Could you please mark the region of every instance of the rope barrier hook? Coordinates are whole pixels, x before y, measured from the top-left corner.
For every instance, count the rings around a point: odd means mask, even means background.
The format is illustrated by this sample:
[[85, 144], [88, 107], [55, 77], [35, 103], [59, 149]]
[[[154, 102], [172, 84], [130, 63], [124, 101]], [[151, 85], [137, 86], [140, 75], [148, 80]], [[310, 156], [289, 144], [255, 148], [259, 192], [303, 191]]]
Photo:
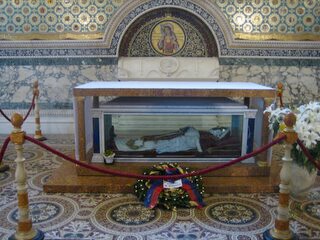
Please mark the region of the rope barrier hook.
[[14, 143], [17, 155], [15, 161], [17, 166], [16, 167], [15, 178], [17, 185], [17, 192], [18, 208], [19, 216], [18, 225], [15, 233], [9, 237], [9, 240], [40, 240], [44, 239], [44, 234], [43, 232], [32, 227], [32, 221], [29, 215], [29, 204], [27, 184], [27, 175], [24, 164], [25, 160], [23, 156], [23, 145], [25, 141], [25, 132], [20, 129], [23, 123], [23, 118], [19, 113], [14, 113], [11, 118], [11, 122], [14, 128], [10, 136], [10, 140]]
[[291, 154], [292, 144], [296, 142], [298, 138], [297, 134], [294, 130], [293, 127], [296, 121], [296, 117], [293, 113], [289, 113], [291, 114], [286, 115], [284, 121], [286, 127], [282, 133], [280, 133], [280, 136], [286, 135], [285, 144], [285, 149], [284, 156], [282, 159], [283, 163], [282, 168], [280, 172], [279, 199], [277, 210], [277, 214], [274, 228], [268, 230], [263, 233], [264, 240], [296, 240], [299, 238], [289, 229], [289, 205], [290, 193], [291, 171], [291, 167], [292, 161]]

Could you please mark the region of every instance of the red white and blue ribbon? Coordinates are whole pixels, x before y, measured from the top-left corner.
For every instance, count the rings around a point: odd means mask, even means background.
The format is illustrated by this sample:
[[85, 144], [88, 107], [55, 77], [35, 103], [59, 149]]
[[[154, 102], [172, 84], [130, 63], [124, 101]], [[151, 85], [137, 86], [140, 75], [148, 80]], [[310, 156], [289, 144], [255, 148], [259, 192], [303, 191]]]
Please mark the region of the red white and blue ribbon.
[[[156, 181], [152, 181], [151, 186], [148, 190], [145, 197], [144, 204], [146, 207], [153, 208], [158, 204], [158, 200], [161, 193], [164, 189], [162, 180], [154, 180]], [[202, 199], [202, 197], [197, 188], [195, 184], [188, 179], [187, 178], [183, 178], [182, 180], [181, 178], [182, 184], [182, 189], [184, 189], [188, 194], [190, 198], [190, 200], [196, 203], [197, 208], [201, 208], [205, 205]], [[181, 173], [177, 168], [166, 168], [165, 171], [165, 175], [173, 175]]]

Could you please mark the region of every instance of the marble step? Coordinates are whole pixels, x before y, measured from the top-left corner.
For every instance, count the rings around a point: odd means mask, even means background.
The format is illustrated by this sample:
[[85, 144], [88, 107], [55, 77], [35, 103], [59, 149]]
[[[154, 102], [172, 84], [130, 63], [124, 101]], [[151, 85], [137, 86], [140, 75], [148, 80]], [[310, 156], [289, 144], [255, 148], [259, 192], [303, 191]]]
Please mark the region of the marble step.
[[[44, 185], [44, 191], [48, 193], [61, 192], [78, 193], [82, 192], [93, 193], [97, 192], [102, 193], [133, 193], [133, 189], [132, 185], [136, 182], [136, 179], [132, 179], [120, 177], [96, 176], [84, 176], [86, 175], [79, 176], [77, 173], [77, 167], [69, 163], [63, 163], [60, 168], [56, 169]], [[240, 193], [265, 192], [273, 192], [277, 191], [279, 182], [277, 174], [272, 174], [268, 176], [254, 176], [248, 177], [231, 176], [227, 177], [217, 176], [204, 176], [203, 181], [206, 193], [225, 193], [236, 192]]]
[[[251, 163], [240, 163], [219, 170], [208, 173], [206, 176], [211, 177], [215, 176], [224, 177], [245, 177], [270, 176], [270, 167], [261, 167], [254, 163], [250, 164]], [[115, 170], [120, 171], [128, 172], [138, 174], [142, 174], [146, 169], [150, 169], [155, 163], [138, 162], [130, 163], [124, 162], [120, 162], [114, 164], [108, 165], [97, 163], [94, 164], [95, 166], [104, 167]], [[184, 168], [188, 167], [192, 171], [203, 169], [216, 165], [220, 164], [222, 163], [210, 163], [180, 162], [179, 165]], [[96, 172], [82, 168], [77, 169], [79, 176], [108, 176], [101, 173]]]

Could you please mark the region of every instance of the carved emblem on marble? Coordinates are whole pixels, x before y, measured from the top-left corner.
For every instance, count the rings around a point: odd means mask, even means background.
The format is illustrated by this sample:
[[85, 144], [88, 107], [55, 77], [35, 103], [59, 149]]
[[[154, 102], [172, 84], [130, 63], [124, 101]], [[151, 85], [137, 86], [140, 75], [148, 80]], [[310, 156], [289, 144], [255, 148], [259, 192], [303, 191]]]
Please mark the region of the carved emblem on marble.
[[219, 79], [219, 65], [218, 58], [186, 58], [180, 57], [179, 58], [171, 57], [121, 57], [118, 62], [118, 79], [121, 80], [170, 80], [170, 79], [175, 81], [184, 80], [210, 81]]
[[166, 76], [170, 77], [173, 73], [177, 71], [179, 67], [179, 63], [177, 59], [172, 57], [164, 57], [166, 58], [162, 58], [160, 61], [159, 67], [160, 71], [166, 74]]

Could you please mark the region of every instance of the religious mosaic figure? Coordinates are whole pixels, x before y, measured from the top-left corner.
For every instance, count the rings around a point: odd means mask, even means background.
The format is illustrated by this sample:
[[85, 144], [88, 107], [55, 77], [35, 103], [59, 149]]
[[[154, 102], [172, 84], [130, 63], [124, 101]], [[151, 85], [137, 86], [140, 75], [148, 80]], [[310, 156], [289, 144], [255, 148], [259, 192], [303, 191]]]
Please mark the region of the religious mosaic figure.
[[174, 33], [174, 28], [172, 24], [170, 23], [163, 23], [165, 24], [161, 24], [161, 37], [158, 43], [158, 48], [166, 55], [170, 55], [174, 54], [178, 49], [179, 51], [179, 46], [175, 32]]

